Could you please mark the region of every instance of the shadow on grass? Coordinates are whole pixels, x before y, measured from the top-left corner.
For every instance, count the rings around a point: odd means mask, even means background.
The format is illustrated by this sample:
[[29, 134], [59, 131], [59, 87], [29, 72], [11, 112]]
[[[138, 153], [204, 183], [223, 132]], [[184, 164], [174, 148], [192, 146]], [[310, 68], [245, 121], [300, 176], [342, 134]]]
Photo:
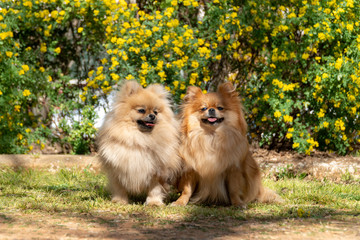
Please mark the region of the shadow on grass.
[[[280, 228], [293, 228], [306, 224], [319, 224], [320, 221], [327, 222], [335, 220], [341, 225], [353, 225], [360, 221], [360, 210], [333, 209], [319, 204], [309, 205], [276, 205], [250, 204], [248, 209], [244, 210], [234, 207], [189, 205], [185, 207], [156, 207], [142, 206], [146, 196], [132, 198], [132, 204], [122, 206], [111, 202], [109, 193], [106, 188], [102, 178], [86, 172], [76, 174], [69, 172], [60, 172], [55, 180], [38, 183], [36, 179], [44, 177], [28, 170], [20, 170], [2, 174], [2, 184], [11, 184], [10, 189], [20, 184], [21, 188], [19, 192], [7, 191], [0, 192], [0, 215], [0, 223], [13, 224], [18, 216], [4, 212], [1, 206], [2, 198], [7, 198], [7, 201], [18, 201], [17, 205], [12, 208], [21, 209], [26, 215], [35, 212], [60, 219], [65, 222], [74, 221], [84, 222], [99, 230], [93, 230], [80, 229], [76, 232], [69, 228], [65, 228], [73, 238], [79, 238], [136, 239], [208, 239], [233, 237], [249, 239], [260, 232], [264, 234], [272, 234]], [[178, 195], [173, 195], [168, 199], [168, 203], [174, 201]], [[36, 228], [36, 223], [30, 223], [32, 227]]]
[[[329, 208], [316, 206], [305, 208], [304, 212], [310, 212], [311, 215], [299, 217], [296, 207], [285, 207], [284, 210], [274, 214], [257, 214], [255, 209], [243, 210], [230, 207], [215, 207], [189, 206], [184, 208], [180, 207], [173, 208], [171, 207], [141, 207], [138, 210], [127, 213], [122, 210], [116, 210], [108, 212], [98, 213], [78, 214], [72, 215], [80, 220], [97, 225], [104, 230], [94, 233], [97, 238], [118, 239], [202, 239], [227, 238], [232, 237], [250, 239], [258, 234], [271, 236], [278, 233], [280, 227], [285, 227], [292, 230], [301, 227], [310, 227], [315, 224], [319, 224], [320, 220], [323, 224], [336, 220], [337, 226], [349, 229], [359, 220], [359, 212], [353, 211], [334, 210]], [[169, 215], [176, 214], [176, 212], [183, 212], [186, 211], [185, 217], [181, 218], [162, 216], [164, 212]]]

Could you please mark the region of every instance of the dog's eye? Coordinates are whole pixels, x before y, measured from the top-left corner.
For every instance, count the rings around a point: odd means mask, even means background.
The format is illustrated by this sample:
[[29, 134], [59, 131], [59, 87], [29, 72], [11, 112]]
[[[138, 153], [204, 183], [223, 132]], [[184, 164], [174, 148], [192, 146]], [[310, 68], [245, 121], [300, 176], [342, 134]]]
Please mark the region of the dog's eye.
[[203, 107], [202, 109], [201, 107], [201, 111], [206, 111], [207, 109], [207, 107]]
[[137, 109], [138, 113], [140, 113], [144, 114], [146, 112], [145, 109], [138, 109], [138, 111]]
[[159, 113], [157, 112], [159, 111], [155, 110], [152, 112], [156, 115]]
[[217, 107], [217, 109], [221, 111], [225, 109], [222, 107]]

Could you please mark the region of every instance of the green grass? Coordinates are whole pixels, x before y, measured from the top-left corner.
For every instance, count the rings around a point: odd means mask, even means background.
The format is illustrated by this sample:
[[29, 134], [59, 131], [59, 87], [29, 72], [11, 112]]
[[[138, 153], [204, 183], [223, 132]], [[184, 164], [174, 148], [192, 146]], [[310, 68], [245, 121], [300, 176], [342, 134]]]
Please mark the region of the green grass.
[[37, 212], [42, 212], [68, 214], [89, 214], [121, 216], [123, 220], [132, 219], [138, 224], [144, 225], [167, 224], [178, 221], [187, 222], [198, 220], [212, 219], [217, 221], [238, 220], [246, 220], [251, 219], [263, 221], [281, 219], [304, 218], [319, 219], [324, 217], [334, 219], [351, 219], [360, 220], [360, 188], [358, 182], [340, 184], [327, 181], [306, 180], [296, 177], [284, 177], [275, 182], [269, 179], [263, 179], [264, 185], [278, 192], [284, 198], [285, 203], [279, 205], [275, 204], [267, 204], [251, 203], [246, 210], [239, 209], [232, 207], [206, 206], [189, 205], [185, 207], [173, 207], [169, 206], [159, 207], [149, 207], [142, 204], [141, 199], [134, 199], [134, 203], [123, 206], [111, 202], [109, 193], [106, 189], [106, 177], [102, 174], [97, 174], [88, 170], [78, 170], [74, 169], [51, 172], [43, 170], [0, 168], [0, 213], [15, 211], [28, 213]]

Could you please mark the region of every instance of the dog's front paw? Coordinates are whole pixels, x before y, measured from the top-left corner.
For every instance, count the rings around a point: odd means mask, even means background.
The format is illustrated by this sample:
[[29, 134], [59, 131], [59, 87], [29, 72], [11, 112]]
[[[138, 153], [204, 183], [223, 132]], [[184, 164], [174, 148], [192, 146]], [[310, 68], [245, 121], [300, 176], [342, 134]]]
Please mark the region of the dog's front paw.
[[233, 202], [230, 204], [234, 207], [245, 210], [247, 209], [247, 204], [242, 201], [235, 201], [237, 202]]
[[187, 204], [187, 202], [185, 201], [180, 200], [182, 199], [178, 199], [178, 200], [172, 203], [171, 202], [171, 206], [186, 206]]
[[160, 199], [150, 199], [148, 197], [145, 203], [145, 205], [150, 206], [163, 206], [164, 204], [162, 200]]
[[114, 198], [113, 196], [111, 200], [113, 203], [117, 203], [123, 205], [129, 204], [128, 203], [128, 199], [124, 199], [124, 198], [118, 196], [114, 196]]

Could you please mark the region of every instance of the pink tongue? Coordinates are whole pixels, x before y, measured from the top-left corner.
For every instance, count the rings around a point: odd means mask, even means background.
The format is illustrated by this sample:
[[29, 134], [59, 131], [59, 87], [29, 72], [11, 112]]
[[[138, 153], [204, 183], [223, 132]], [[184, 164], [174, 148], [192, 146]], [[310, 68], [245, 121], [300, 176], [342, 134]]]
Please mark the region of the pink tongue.
[[211, 122], [216, 122], [217, 120], [217, 118], [208, 118], [208, 121]]
[[156, 124], [150, 123], [145, 123], [147, 127], [148, 126], [154, 126]]

